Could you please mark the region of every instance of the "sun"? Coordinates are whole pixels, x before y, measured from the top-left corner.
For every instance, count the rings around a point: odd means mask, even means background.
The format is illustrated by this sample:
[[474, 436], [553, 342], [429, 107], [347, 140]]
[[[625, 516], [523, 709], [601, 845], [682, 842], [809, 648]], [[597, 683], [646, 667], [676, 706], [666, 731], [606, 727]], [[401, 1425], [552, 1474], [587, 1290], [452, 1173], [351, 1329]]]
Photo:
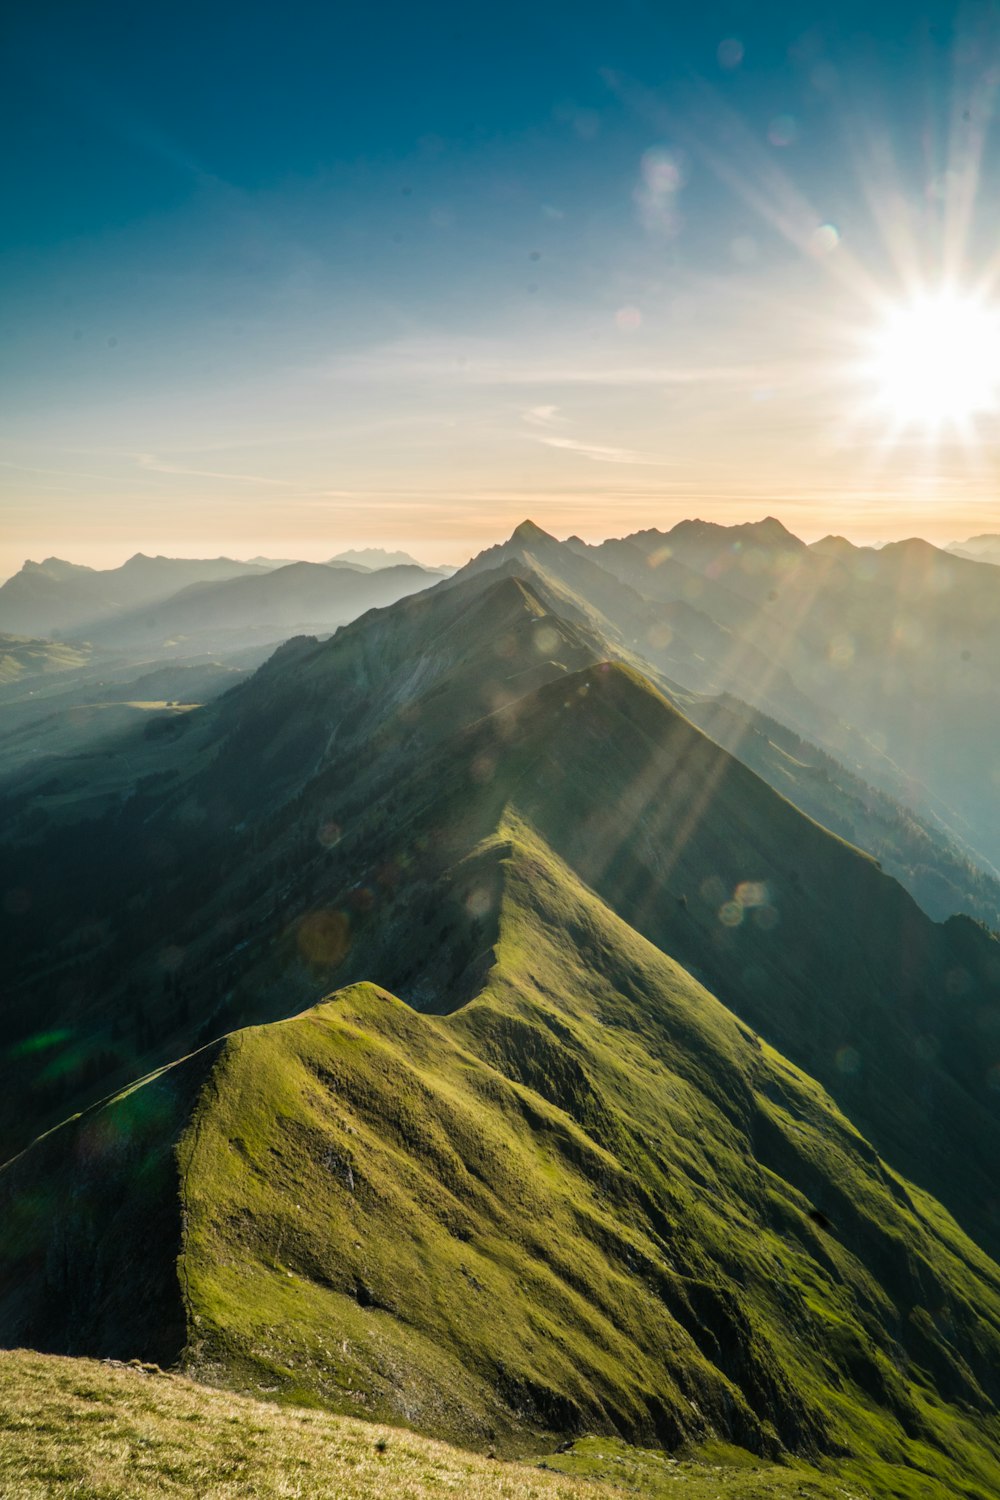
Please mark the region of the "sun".
[[946, 424], [964, 426], [977, 417], [1000, 408], [1000, 310], [970, 295], [945, 291], [921, 295], [890, 310], [871, 338], [866, 373], [874, 388], [875, 403], [902, 425], [936, 428]]

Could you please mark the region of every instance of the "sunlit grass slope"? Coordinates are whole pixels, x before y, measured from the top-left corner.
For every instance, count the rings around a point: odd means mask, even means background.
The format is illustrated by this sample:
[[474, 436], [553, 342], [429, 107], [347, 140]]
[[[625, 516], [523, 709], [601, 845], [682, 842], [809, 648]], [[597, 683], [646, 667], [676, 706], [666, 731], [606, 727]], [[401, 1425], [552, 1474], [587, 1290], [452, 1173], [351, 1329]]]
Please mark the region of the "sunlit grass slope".
[[[888, 1169], [815, 1083], [781, 1058], [675, 964], [613, 914], [511, 813], [472, 862], [467, 894], [499, 900], [493, 967], [480, 996], [448, 1017], [422, 1016], [380, 987], [359, 983], [293, 1020], [242, 1031], [46, 1139], [5, 1173], [20, 1214], [17, 1258], [5, 1267], [7, 1327], [36, 1338], [56, 1307], [80, 1310], [81, 1351], [146, 1355], [141, 1324], [158, 1276], [171, 1275], [183, 1322], [175, 1354], [203, 1380], [286, 1401], [310, 1402], [504, 1452], [546, 1449], [553, 1435], [600, 1431], [670, 1448], [720, 1437], [765, 1457], [790, 1452], [867, 1493], [899, 1497], [988, 1496], [999, 1492], [1000, 1273], [934, 1202]], [[162, 1357], [174, 1302], [162, 1291], [155, 1327]], [[57, 1213], [39, 1207], [44, 1183]]]
[[315, 1411], [276, 1406], [204, 1387], [161, 1371], [18, 1352], [0, 1354], [0, 1491], [7, 1500], [143, 1500], [200, 1497], [224, 1500], [379, 1500], [393, 1495], [413, 1500], [459, 1494], [466, 1500], [609, 1500], [623, 1491], [519, 1464], [499, 1463], [405, 1432]]

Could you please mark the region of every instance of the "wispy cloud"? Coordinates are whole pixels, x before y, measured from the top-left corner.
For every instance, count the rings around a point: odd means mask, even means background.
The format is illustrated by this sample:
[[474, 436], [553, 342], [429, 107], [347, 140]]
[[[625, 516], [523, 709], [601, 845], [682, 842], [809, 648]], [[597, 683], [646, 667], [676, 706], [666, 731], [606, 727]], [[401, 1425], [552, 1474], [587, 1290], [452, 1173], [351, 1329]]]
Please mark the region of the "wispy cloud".
[[562, 437], [540, 437], [536, 440], [549, 447], [575, 453], [596, 462], [619, 464], [646, 464], [657, 462], [625, 448], [590, 443]]
[[551, 427], [561, 420], [558, 415], [559, 409], [556, 405], [539, 405], [530, 408], [522, 413], [524, 421], [533, 426], [547, 428]]
[[[460, 339], [405, 339], [334, 359], [309, 373], [320, 380], [349, 383], [426, 380], [438, 380], [463, 386], [558, 387], [591, 386], [620, 387], [682, 387], [707, 385], [755, 387], [800, 379], [799, 365], [789, 361], [705, 363], [618, 362], [612, 357], [581, 348], [577, 359], [569, 349], [556, 359], [540, 349], [536, 359], [522, 349], [506, 348], [502, 343], [466, 342]], [[534, 415], [534, 425], [544, 426], [562, 420], [559, 406], [539, 405], [528, 408]]]
[[295, 484], [289, 480], [251, 474], [216, 471], [188, 467], [168, 462], [150, 453], [139, 453], [134, 456], [138, 467], [147, 471], [172, 475], [219, 479], [282, 488], [296, 488]]

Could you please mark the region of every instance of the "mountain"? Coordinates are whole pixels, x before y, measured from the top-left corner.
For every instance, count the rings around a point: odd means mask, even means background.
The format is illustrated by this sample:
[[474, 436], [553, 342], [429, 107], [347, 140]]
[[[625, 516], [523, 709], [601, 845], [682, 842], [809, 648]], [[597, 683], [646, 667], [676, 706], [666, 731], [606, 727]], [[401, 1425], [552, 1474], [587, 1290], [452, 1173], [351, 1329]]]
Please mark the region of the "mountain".
[[841, 763], [783, 725], [727, 694], [712, 698], [690, 693], [671, 685], [670, 698], [696, 724], [815, 821], [875, 857], [882, 868], [895, 877], [930, 916], [939, 921], [961, 912], [971, 916], [1000, 932], [1000, 881], [972, 862], [943, 829], [851, 772]]
[[96, 570], [50, 558], [39, 564], [29, 561], [0, 587], [0, 630], [15, 634], [38, 636], [75, 634], [83, 627], [137, 605], [154, 603], [194, 583], [223, 580], [262, 572], [259, 566], [226, 559], [200, 560], [148, 557], [139, 553], [117, 569]]
[[[425, 567], [408, 553], [400, 551], [388, 551], [382, 548], [368, 548], [364, 549], [349, 549], [330, 559], [331, 563], [349, 564], [372, 571], [377, 571], [391, 567], [404, 566]], [[453, 570], [446, 568], [432, 567], [427, 570], [441, 576], [449, 574]]]
[[[842, 763], [852, 775], [877, 785], [892, 798], [915, 810], [926, 825], [940, 829], [974, 864], [990, 866], [967, 819], [906, 767], [905, 744], [897, 761], [886, 752], [884, 738], [836, 710], [826, 686], [828, 637], [823, 637], [823, 664], [819, 671], [790, 647], [796, 624], [767, 612], [779, 592], [767, 585], [765, 610], [726, 584], [723, 566], [755, 529], [742, 527], [737, 542], [725, 541], [721, 563], [705, 563], [705, 547], [721, 547], [730, 529], [693, 523], [685, 530], [697, 540], [691, 565], [676, 560], [663, 533], [651, 532], [589, 548], [576, 538], [562, 544], [528, 521], [506, 542], [481, 554], [455, 575], [457, 581], [496, 566], [530, 578], [541, 596], [565, 617], [589, 623], [622, 659], [635, 665], [672, 690], [677, 686], [701, 696], [731, 695], [786, 726]], [[794, 538], [775, 565], [784, 578], [789, 560], [798, 557], [811, 572], [810, 598], [830, 569]], [[759, 548], [750, 550], [743, 564], [755, 574], [768, 565]], [[776, 539], [790, 535], [775, 521], [763, 534]], [[842, 673], [851, 663], [838, 661]]]
[[946, 550], [959, 556], [1000, 566], [1000, 534], [991, 534], [987, 533], [972, 537], [963, 542], [954, 542], [949, 544]]
[[[101, 752], [23, 771], [0, 788], [3, 995], [0, 1012], [0, 1200], [0, 1342], [57, 1352], [173, 1363], [208, 1383], [398, 1422], [474, 1446], [538, 1452], [589, 1431], [662, 1448], [724, 1440], [764, 1460], [795, 1459], [853, 1495], [991, 1495], [1000, 1486], [1000, 1226], [993, 1183], [1000, 1142], [1000, 940], [966, 916], [935, 923], [874, 860], [806, 815], [679, 711], [684, 703], [782, 785], [809, 782], [806, 746], [741, 703], [664, 696], [639, 666], [648, 633], [678, 601], [650, 600], [577, 548], [523, 526], [509, 542], [450, 579], [356, 619], [325, 641], [295, 637], [231, 692]], [[864, 793], [818, 760], [835, 785], [815, 794], [818, 813], [855, 808]], [[805, 548], [815, 577], [834, 565]]]
[[190, 585], [156, 604], [147, 604], [90, 627], [87, 634], [94, 643], [120, 651], [142, 650], [170, 654], [225, 650], [263, 640], [276, 640], [304, 630], [330, 630], [375, 607], [381, 607], [437, 581], [437, 575], [418, 566], [388, 567], [376, 573], [361, 572], [350, 565], [299, 562], [261, 574]]
[[[295, 643], [204, 716], [217, 752], [175, 793], [132, 797], [113, 831], [126, 888], [139, 892], [137, 869], [170, 830], [175, 852], [152, 904], [132, 912], [154, 954], [170, 939], [182, 952], [162, 996], [175, 1057], [204, 1017], [209, 1033], [200, 1049], [46, 1136], [6, 1167], [0, 1322], [5, 1343], [174, 1362], [210, 1383], [313, 1401], [474, 1444], [513, 1447], [594, 1430], [670, 1447], [715, 1435], [760, 1455], [797, 1454], [877, 1493], [902, 1493], [910, 1470], [930, 1475], [925, 1494], [993, 1492], [997, 1484], [1000, 1273], [985, 1251], [996, 1234], [987, 1200], [999, 1125], [983, 1049], [1000, 1002], [993, 943], [972, 923], [933, 925], [873, 862], [811, 822], [689, 723], [635, 672], [585, 658], [589, 638], [551, 614], [523, 580], [489, 579], [412, 598], [317, 645]], [[45, 1025], [76, 1036], [88, 1028], [79, 994], [57, 1015], [50, 932]], [[290, 1018], [219, 1034], [219, 1023], [253, 994]], [[199, 966], [223, 979], [215, 1018], [195, 981]], [[44, 1071], [59, 1077], [67, 1043], [45, 1042]], [[113, 973], [128, 949], [106, 931], [103, 957]], [[96, 872], [101, 910], [117, 909], [107, 870]], [[928, 1194], [938, 1188], [973, 1238]]]
[[[650, 531], [625, 539], [653, 560], [666, 557], [700, 576], [704, 588], [697, 610], [726, 623], [733, 645], [727, 690], [819, 744], [865, 778], [925, 814], [943, 821], [962, 843], [995, 871], [1000, 865], [1000, 811], [991, 790], [995, 774], [995, 703], [1000, 684], [1000, 576], [992, 566], [956, 557], [916, 538], [874, 550], [829, 538], [809, 548], [772, 519], [749, 526], [725, 527], [699, 521], [683, 522], [666, 533]], [[680, 662], [670, 668], [638, 643], [656, 666], [696, 692], [717, 691]]]

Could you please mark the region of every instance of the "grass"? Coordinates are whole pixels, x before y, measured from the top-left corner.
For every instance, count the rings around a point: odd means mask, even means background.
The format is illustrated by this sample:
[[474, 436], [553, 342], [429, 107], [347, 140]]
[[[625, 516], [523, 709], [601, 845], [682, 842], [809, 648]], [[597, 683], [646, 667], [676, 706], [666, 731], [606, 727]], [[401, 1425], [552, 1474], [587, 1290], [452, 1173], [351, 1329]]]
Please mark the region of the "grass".
[[[756, 1037], [684, 971], [615, 916], [511, 812], [496, 837], [454, 872], [455, 900], [496, 899], [494, 962], [480, 996], [446, 1017], [421, 1015], [378, 986], [358, 983], [291, 1021], [247, 1029], [42, 1142], [11, 1168], [20, 1262], [5, 1269], [26, 1307], [87, 1307], [90, 1345], [143, 1354], [142, 1327], [126, 1319], [154, 1302], [152, 1276], [168, 1276], [177, 1235], [183, 1320], [178, 1351], [189, 1374], [255, 1396], [391, 1422], [507, 1456], [550, 1450], [563, 1435], [595, 1432], [682, 1454], [721, 1437], [742, 1450], [740, 1474], [767, 1496], [792, 1473], [854, 1493], [918, 1500], [1000, 1493], [1000, 1437], [992, 1395], [1000, 1340], [1000, 1277], [938, 1205], [888, 1171], [821, 1088]], [[45, 1186], [49, 1203], [74, 1206], [54, 1216], [43, 1203], [41, 1243], [24, 1199]], [[665, 1484], [680, 1470], [631, 1457]], [[794, 1453], [797, 1467], [767, 1462]]]
[[824, 1474], [803, 1464], [765, 1464], [724, 1444], [710, 1443], [676, 1456], [635, 1448], [610, 1438], [593, 1436], [575, 1442], [567, 1449], [542, 1459], [545, 1468], [566, 1475], [619, 1486], [627, 1493], [648, 1500], [672, 1500], [679, 1495], [688, 1500], [781, 1500], [795, 1496], [797, 1500], [867, 1500], [875, 1493], [833, 1473]]
[[455, 1494], [466, 1500], [611, 1500], [622, 1495], [619, 1489], [518, 1464], [498, 1462], [398, 1430], [311, 1410], [276, 1406], [202, 1386], [155, 1369], [17, 1352], [0, 1353], [0, 1492], [6, 1500], [147, 1500], [198, 1496], [202, 1500], [380, 1500], [389, 1495], [414, 1500]]

